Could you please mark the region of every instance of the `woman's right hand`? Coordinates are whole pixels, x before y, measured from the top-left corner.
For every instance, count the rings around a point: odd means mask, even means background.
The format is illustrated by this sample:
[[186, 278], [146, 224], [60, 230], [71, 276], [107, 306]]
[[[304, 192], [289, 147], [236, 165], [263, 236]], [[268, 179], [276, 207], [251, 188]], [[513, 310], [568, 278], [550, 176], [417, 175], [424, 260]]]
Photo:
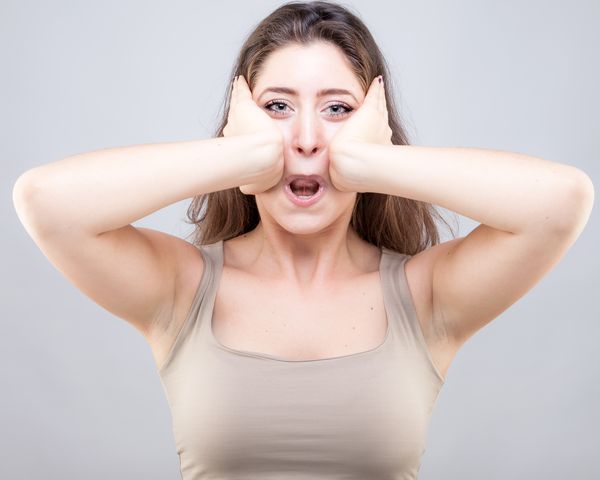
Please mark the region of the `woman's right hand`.
[[283, 174], [284, 161], [283, 156], [283, 138], [281, 132], [273, 119], [254, 102], [250, 89], [243, 75], [239, 75], [233, 83], [227, 123], [223, 130], [223, 136], [228, 137], [252, 134], [263, 135], [269, 139], [269, 148], [260, 154], [261, 164], [257, 167], [257, 171], [264, 172], [256, 182], [239, 186], [243, 194], [252, 195], [263, 192], [278, 184]]

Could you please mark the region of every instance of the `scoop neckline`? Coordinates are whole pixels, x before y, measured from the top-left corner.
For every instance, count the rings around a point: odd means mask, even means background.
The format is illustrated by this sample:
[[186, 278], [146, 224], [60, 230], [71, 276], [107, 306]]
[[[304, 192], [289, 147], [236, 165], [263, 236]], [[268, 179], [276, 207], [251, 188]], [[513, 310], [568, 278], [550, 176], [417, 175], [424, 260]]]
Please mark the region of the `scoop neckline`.
[[387, 324], [385, 336], [381, 343], [375, 347], [369, 350], [331, 357], [312, 359], [299, 359], [301, 360], [288, 359], [275, 355], [259, 352], [234, 349], [223, 344], [218, 340], [214, 334], [212, 325], [214, 308], [219, 283], [224, 264], [224, 241], [220, 240], [218, 243], [219, 263], [218, 268], [218, 278], [211, 297], [210, 313], [208, 317], [208, 333], [211, 343], [219, 349], [228, 353], [241, 356], [252, 357], [275, 362], [298, 364], [306, 364], [322, 362], [340, 361], [353, 358], [376, 354], [384, 349], [390, 341], [392, 325], [391, 310], [388, 301], [382, 272], [388, 252], [386, 247], [380, 247], [379, 272], [380, 284]]

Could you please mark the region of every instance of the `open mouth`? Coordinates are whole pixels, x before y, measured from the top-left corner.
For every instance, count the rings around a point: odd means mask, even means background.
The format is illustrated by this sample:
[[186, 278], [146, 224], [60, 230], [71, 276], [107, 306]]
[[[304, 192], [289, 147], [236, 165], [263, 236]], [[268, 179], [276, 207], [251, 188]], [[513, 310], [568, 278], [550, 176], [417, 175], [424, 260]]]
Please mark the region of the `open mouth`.
[[294, 175], [286, 179], [285, 190], [291, 200], [297, 205], [306, 206], [313, 204], [322, 196], [324, 189], [325, 183], [322, 178], [317, 175]]
[[313, 179], [307, 178], [298, 178], [290, 181], [290, 188], [292, 192], [297, 196], [301, 198], [309, 198], [318, 192], [320, 186], [319, 182]]

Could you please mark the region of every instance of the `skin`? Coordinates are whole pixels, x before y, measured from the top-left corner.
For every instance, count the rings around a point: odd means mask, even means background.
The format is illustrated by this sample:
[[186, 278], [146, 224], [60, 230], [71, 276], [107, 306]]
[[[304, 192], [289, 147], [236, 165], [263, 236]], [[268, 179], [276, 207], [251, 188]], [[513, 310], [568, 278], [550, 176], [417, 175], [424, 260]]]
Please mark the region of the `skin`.
[[[253, 98], [259, 105], [272, 97], [259, 94], [267, 86], [287, 86], [300, 91], [298, 98], [285, 97], [290, 113], [276, 121], [284, 136], [285, 175], [292, 173], [317, 173], [328, 179], [330, 188], [325, 198], [310, 210], [299, 209], [288, 202], [279, 185], [255, 196], [263, 222], [254, 233], [256, 262], [266, 275], [279, 274], [294, 286], [321, 286], [341, 272], [346, 276], [350, 270], [357, 267], [361, 248], [370, 259], [368, 246], [359, 242], [348, 227], [356, 192], [374, 192], [398, 196], [437, 205], [479, 221], [480, 225], [467, 235], [426, 249], [413, 256], [406, 264], [406, 274], [417, 291], [419, 315], [431, 344], [444, 341], [448, 359], [467, 339], [518, 300], [558, 263], [582, 231], [593, 206], [594, 190], [589, 176], [574, 167], [519, 153], [485, 149], [394, 145], [390, 143], [384, 89], [374, 80], [365, 96], [359, 96], [358, 83], [340, 50], [325, 42], [306, 47], [294, 45], [276, 52], [269, 58], [253, 92]], [[336, 122], [322, 116], [327, 99], [317, 101], [315, 90], [331, 87], [354, 89], [360, 107], [356, 113]], [[352, 99], [344, 99], [353, 108]]]
[[[262, 221], [252, 233], [224, 242], [227, 265], [249, 273], [252, 279], [271, 281], [299, 306], [309, 300], [317, 312], [332, 302], [329, 292], [345, 283], [354, 286], [361, 275], [377, 271], [380, 249], [359, 239], [348, 226], [357, 192], [374, 192], [399, 196], [437, 205], [481, 223], [467, 235], [427, 248], [406, 261], [405, 270], [424, 335], [440, 370], [444, 373], [458, 347], [527, 292], [559, 262], [583, 230], [592, 209], [595, 189], [588, 175], [572, 166], [518, 153], [484, 149], [391, 145], [383, 86], [374, 79], [365, 95], [341, 51], [327, 43], [281, 48], [268, 58], [251, 93], [240, 90], [239, 115], [232, 115], [231, 137], [114, 148], [79, 154], [27, 171], [13, 187], [13, 201], [22, 223], [50, 261], [81, 291], [112, 313], [132, 323], [149, 340], [158, 361], [164, 358], [184, 319], [203, 270], [198, 248], [175, 236], [130, 224], [152, 212], [193, 195], [239, 186], [254, 191]], [[285, 176], [298, 173], [322, 175], [329, 187], [320, 202], [306, 209], [291, 204], [282, 191]], [[316, 91], [332, 87], [349, 89], [356, 98], [333, 95], [317, 99]], [[262, 97], [262, 90], [272, 86], [293, 88], [299, 92], [298, 98], [274, 92]], [[349, 115], [337, 118], [333, 113], [343, 108], [331, 106], [343, 102], [355, 110]], [[283, 116], [266, 107], [274, 99], [286, 103]]]
[[[330, 282], [372, 270], [379, 258], [379, 249], [361, 240], [349, 225], [357, 192], [337, 189], [330, 175], [330, 146], [334, 138], [365, 100], [365, 93], [344, 55], [336, 46], [323, 42], [319, 42], [308, 46], [293, 45], [281, 48], [269, 56], [258, 76], [251, 97], [274, 121], [282, 134], [284, 163], [282, 177], [275, 186], [255, 196], [261, 220], [257, 228], [245, 236], [228, 242], [232, 245], [243, 243], [245, 268], [260, 276], [275, 277], [300, 290], [318, 289]], [[292, 174], [319, 174], [326, 182], [326, 194], [315, 204], [309, 207], [299, 207], [290, 202], [283, 189], [285, 177]], [[317, 98], [317, 91], [326, 88], [348, 89], [353, 95], [332, 94]], [[265, 91], [269, 87], [286, 87], [297, 91], [299, 96]]]

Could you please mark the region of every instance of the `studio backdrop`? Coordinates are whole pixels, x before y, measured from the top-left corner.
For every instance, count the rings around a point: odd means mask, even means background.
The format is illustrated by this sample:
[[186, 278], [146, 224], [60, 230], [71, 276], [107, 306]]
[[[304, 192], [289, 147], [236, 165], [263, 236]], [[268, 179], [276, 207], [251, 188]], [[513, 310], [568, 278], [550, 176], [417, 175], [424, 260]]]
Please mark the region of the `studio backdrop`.
[[[15, 180], [26, 170], [78, 153], [119, 146], [209, 138], [219, 116], [235, 57], [247, 33], [281, 1], [80, 1], [4, 0], [0, 6], [1, 103], [0, 130], [2, 242], [0, 282], [3, 313], [0, 355], [2, 390], [0, 397], [0, 478], [15, 480], [48, 479], [178, 479], [178, 463], [167, 402], [147, 342], [133, 327], [102, 309], [68, 282], [47, 260], [20, 223], [10, 197]], [[413, 145], [476, 147], [518, 152], [576, 166], [600, 185], [600, 126], [599, 3], [591, 0], [559, 1], [372, 1], [345, 2], [367, 24], [389, 63], [398, 108]], [[559, 264], [525, 296], [467, 342], [454, 359], [431, 419], [420, 479], [493, 480], [551, 480], [600, 478], [598, 455], [600, 372], [598, 349], [600, 334], [600, 290], [599, 219], [596, 207], [584, 232]], [[189, 199], [167, 207], [135, 223], [185, 238], [193, 228], [184, 221]], [[462, 237], [478, 225], [474, 220], [445, 211]]]

